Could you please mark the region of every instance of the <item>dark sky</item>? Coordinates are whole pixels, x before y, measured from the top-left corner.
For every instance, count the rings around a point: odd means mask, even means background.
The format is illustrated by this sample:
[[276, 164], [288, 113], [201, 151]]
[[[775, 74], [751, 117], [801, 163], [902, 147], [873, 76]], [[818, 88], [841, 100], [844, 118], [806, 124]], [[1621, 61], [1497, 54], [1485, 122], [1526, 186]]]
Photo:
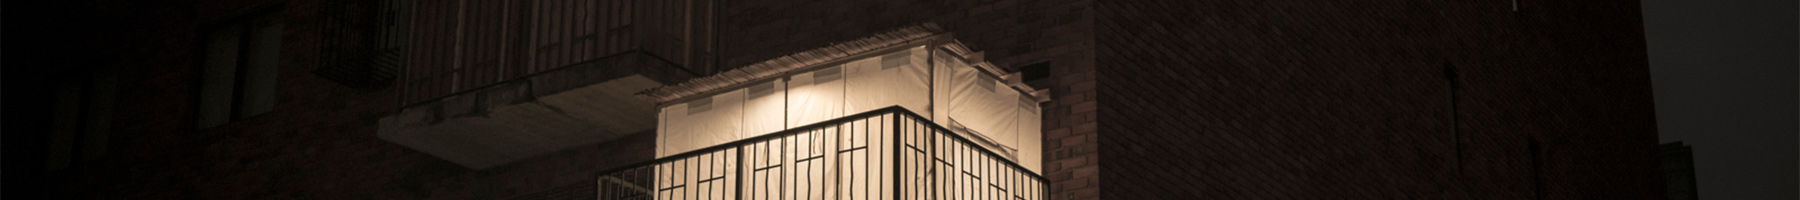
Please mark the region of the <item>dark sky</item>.
[[1652, 75], [1660, 138], [1663, 143], [1681, 141], [1693, 148], [1699, 196], [1703, 199], [1800, 199], [1800, 144], [1800, 86], [1795, 78], [1800, 77], [1800, 31], [1800, 16], [1795, 13], [1800, 7], [1795, 0], [1642, 0], [1650, 67]]

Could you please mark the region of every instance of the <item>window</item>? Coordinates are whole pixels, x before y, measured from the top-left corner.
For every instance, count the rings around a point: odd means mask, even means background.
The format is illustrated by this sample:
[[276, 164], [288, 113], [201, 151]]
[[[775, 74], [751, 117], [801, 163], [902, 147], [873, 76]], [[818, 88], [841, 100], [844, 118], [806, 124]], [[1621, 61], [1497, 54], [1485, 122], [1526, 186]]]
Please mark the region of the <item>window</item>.
[[274, 104], [274, 95], [277, 67], [279, 63], [281, 40], [283, 29], [279, 18], [268, 15], [254, 15], [241, 20], [224, 24], [209, 33], [206, 40], [198, 109], [198, 127], [203, 128], [215, 127], [234, 120], [265, 113], [271, 110]]
[[319, 61], [321, 65], [312, 71], [314, 75], [347, 86], [357, 88], [373, 88], [387, 85], [396, 78], [404, 61], [407, 34], [406, 9], [410, 2], [406, 0], [383, 0], [379, 1], [341, 1], [322, 6], [318, 12], [334, 14], [319, 16], [316, 22], [321, 31]]
[[107, 139], [110, 132], [111, 114], [117, 85], [115, 81], [117, 75], [111, 67], [101, 67], [88, 74], [82, 74], [64, 78], [56, 87], [52, 102], [50, 142], [46, 165], [47, 169], [58, 170], [66, 168], [76, 161], [92, 161], [104, 155]]
[[1050, 75], [1049, 62], [1041, 62], [1037, 63], [1028, 65], [1019, 68], [1022, 74], [1022, 82], [1031, 82], [1049, 77]]

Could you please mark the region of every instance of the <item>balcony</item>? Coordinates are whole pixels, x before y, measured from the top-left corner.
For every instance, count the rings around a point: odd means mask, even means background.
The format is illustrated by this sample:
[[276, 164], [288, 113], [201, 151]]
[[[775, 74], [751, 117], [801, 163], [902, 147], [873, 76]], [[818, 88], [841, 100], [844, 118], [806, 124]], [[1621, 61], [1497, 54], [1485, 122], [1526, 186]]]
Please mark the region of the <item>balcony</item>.
[[557, 69], [405, 107], [394, 114], [381, 118], [377, 137], [474, 169], [483, 169], [576, 146], [598, 143], [631, 134], [654, 130], [656, 112], [653, 102], [632, 97], [633, 93], [691, 76], [667, 63], [641, 53], [629, 53]]
[[604, 171], [597, 178], [598, 199], [976, 199], [1047, 200], [1048, 188], [1044, 178], [969, 139], [900, 106], [892, 106], [732, 142], [668, 156], [652, 161]]
[[[593, 144], [655, 129], [655, 102], [632, 96], [638, 91], [682, 81], [704, 73], [710, 56], [710, 0], [686, 1], [633, 0], [526, 0], [405, 1], [383, 0], [396, 13], [386, 9], [378, 13], [404, 23], [371, 23], [367, 26], [347, 26], [350, 31], [382, 26], [379, 31], [357, 32], [333, 44], [363, 44], [366, 38], [388, 38], [379, 47], [405, 47], [403, 52], [378, 52], [364, 56], [344, 56], [344, 63], [315, 73], [349, 85], [391, 84], [398, 94], [398, 109], [380, 120], [379, 138], [473, 169], [484, 169], [579, 146]], [[357, 35], [365, 33], [404, 33], [382, 37]], [[366, 5], [374, 1], [347, 1]], [[394, 60], [404, 61], [403, 65], [393, 65]]]
[[1018, 83], [1015, 75], [1004, 75], [989, 63], [980, 61], [980, 53], [972, 53], [945, 34], [930, 24], [900, 29], [873, 37], [800, 53], [681, 83], [648, 90], [640, 94], [658, 102], [657, 156], [662, 157], [786, 130], [791, 128], [891, 106], [900, 106], [915, 112], [990, 151], [1035, 171], [1041, 162], [1041, 117], [1038, 104], [1047, 99], [1047, 91], [1035, 90]]

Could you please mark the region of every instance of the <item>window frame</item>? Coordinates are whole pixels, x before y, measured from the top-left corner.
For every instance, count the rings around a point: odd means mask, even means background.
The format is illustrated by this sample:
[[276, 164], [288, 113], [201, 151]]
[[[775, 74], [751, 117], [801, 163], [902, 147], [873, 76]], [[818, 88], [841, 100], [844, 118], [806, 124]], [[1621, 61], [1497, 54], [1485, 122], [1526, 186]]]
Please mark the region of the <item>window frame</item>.
[[[190, 42], [197, 48], [192, 48], [194, 62], [196, 70], [194, 74], [196, 80], [190, 88], [195, 89], [191, 116], [188, 124], [194, 126], [193, 130], [204, 130], [227, 126], [236, 122], [266, 114], [274, 110], [280, 89], [279, 79], [283, 54], [282, 48], [286, 45], [287, 17], [283, 11], [283, 6], [279, 3], [254, 6], [235, 13], [223, 15], [199, 26], [195, 39]], [[205, 111], [208, 102], [207, 97], [211, 93], [204, 88], [209, 86], [207, 71], [211, 69], [208, 62], [213, 58], [212, 47], [213, 37], [226, 30], [235, 28], [238, 36], [233, 57], [230, 89], [221, 92], [229, 96], [224, 102], [228, 104], [221, 121], [211, 125], [205, 120], [209, 114]], [[273, 57], [266, 69], [268, 76], [266, 104], [267, 108], [259, 112], [244, 113], [243, 109], [248, 104], [246, 86], [251, 84], [247, 80], [253, 59], [257, 34], [262, 29], [275, 26]]]

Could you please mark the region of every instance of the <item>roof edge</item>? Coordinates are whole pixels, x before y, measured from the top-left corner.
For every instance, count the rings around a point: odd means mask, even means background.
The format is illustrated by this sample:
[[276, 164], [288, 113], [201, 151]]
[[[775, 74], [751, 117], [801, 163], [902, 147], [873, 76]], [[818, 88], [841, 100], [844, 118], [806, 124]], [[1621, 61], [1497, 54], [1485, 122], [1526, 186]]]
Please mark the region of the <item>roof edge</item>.
[[871, 36], [766, 60], [709, 76], [694, 78], [681, 83], [651, 88], [637, 93], [640, 97], [649, 99], [659, 103], [675, 100], [689, 96], [705, 93], [731, 86], [774, 76], [815, 65], [845, 58], [850, 56], [879, 50], [920, 40], [930, 39], [944, 31], [937, 25], [930, 23], [900, 28]]

